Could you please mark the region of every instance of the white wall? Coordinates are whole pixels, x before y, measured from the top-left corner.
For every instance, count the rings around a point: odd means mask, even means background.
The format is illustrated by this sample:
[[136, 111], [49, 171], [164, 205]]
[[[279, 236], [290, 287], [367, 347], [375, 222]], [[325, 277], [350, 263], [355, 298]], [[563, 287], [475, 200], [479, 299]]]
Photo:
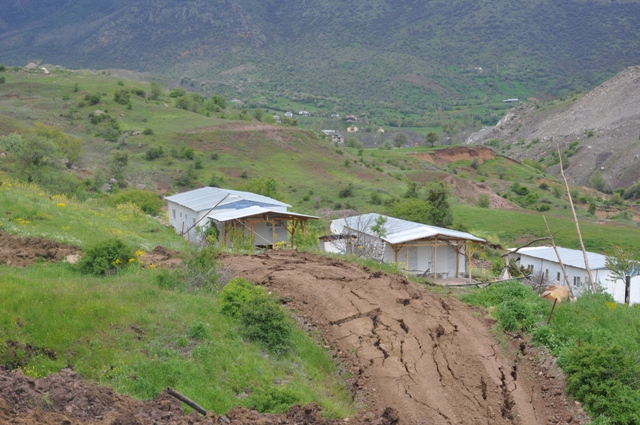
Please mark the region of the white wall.
[[196, 227], [200, 227], [204, 228], [208, 226], [208, 220], [203, 218], [208, 211], [197, 212], [178, 204], [168, 201], [169, 224], [179, 233], [185, 232], [197, 223], [196, 226], [183, 236], [192, 242], [200, 242], [200, 234]]
[[[513, 254], [509, 254], [509, 258], [514, 259], [520, 258], [519, 264], [526, 268], [531, 268], [533, 275], [541, 271], [547, 275], [549, 283], [558, 283], [565, 284], [565, 280], [559, 262], [549, 261], [531, 257], [525, 254], [517, 253]], [[592, 270], [593, 278], [602, 289], [611, 295], [616, 302], [624, 302], [625, 289], [625, 285], [623, 281], [612, 282], [610, 276], [609, 270], [605, 269]], [[565, 265], [574, 294], [578, 296], [587, 291], [588, 274], [585, 268], [583, 269]], [[640, 303], [640, 276], [632, 278], [631, 284], [631, 303]]]

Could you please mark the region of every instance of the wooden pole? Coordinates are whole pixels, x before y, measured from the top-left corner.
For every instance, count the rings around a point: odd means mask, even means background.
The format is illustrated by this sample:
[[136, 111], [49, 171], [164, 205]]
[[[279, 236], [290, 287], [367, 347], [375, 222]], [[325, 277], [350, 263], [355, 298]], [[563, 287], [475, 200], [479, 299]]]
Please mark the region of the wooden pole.
[[543, 219], [547, 228], [549, 234], [549, 238], [551, 242], [555, 252], [557, 258], [565, 279], [566, 286], [570, 294], [571, 299], [575, 301], [575, 296], [572, 290], [568, 274], [560, 256], [554, 241], [554, 239], [545, 216], [543, 214]]
[[456, 241], [456, 246], [455, 250], [456, 254], [456, 270], [455, 277], [458, 278], [459, 276], [459, 244], [460, 240]]
[[207, 416], [207, 411], [202, 407], [192, 400], [181, 394], [170, 387], [168, 387], [167, 390], [168, 393], [177, 399], [183, 402], [204, 416]]
[[586, 268], [589, 280], [590, 287], [592, 292], [595, 293], [596, 292], [596, 288], [588, 261], [588, 258], [581, 234], [579, 224], [570, 192], [567, 180], [564, 173], [559, 145], [556, 141], [558, 157], [560, 161], [560, 169], [562, 177], [564, 181], [567, 194], [571, 208], [576, 228], [577, 233], [583, 254]]
[[551, 321], [553, 313], [557, 303], [558, 299], [559, 298], [555, 298], [554, 301], [550, 314], [547, 321], [547, 325], [549, 325]]
[[437, 281], [437, 234], [434, 238], [434, 269], [433, 273], [434, 283], [438, 282]]

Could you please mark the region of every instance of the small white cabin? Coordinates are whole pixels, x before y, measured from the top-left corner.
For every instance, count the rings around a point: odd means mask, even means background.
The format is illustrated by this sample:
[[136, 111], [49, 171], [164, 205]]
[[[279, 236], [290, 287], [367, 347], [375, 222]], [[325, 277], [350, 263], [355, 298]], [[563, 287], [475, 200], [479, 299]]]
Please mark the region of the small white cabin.
[[463, 278], [468, 271], [469, 254], [467, 243], [482, 243], [486, 241], [467, 233], [371, 213], [332, 221], [331, 228], [333, 234], [341, 237], [325, 238], [322, 249], [333, 252], [350, 253], [397, 265], [407, 273], [422, 276], [430, 276], [435, 280], [439, 278]]
[[293, 242], [293, 237], [300, 226], [305, 231], [306, 221], [317, 217], [289, 212], [289, 205], [269, 197], [248, 192], [209, 187], [206, 187], [166, 197], [170, 223], [176, 231], [189, 240], [198, 243], [202, 242], [204, 232], [212, 225], [217, 227], [220, 242], [224, 245], [233, 243], [234, 239], [240, 237], [256, 246], [265, 246], [272, 247], [279, 243]]
[[[516, 264], [527, 269], [534, 275], [543, 274], [546, 281], [551, 284], [565, 284], [565, 280], [560, 263], [553, 247], [546, 246], [523, 248], [508, 254], [508, 259], [516, 261]], [[598, 286], [613, 297], [616, 302], [624, 303], [625, 299], [625, 282], [613, 278], [610, 271], [605, 267], [606, 256], [599, 253], [587, 252], [587, 258], [593, 278]], [[557, 247], [559, 255], [566, 270], [574, 293], [577, 296], [588, 291], [588, 276], [582, 251]], [[631, 287], [630, 304], [640, 303], [640, 276], [631, 278]]]

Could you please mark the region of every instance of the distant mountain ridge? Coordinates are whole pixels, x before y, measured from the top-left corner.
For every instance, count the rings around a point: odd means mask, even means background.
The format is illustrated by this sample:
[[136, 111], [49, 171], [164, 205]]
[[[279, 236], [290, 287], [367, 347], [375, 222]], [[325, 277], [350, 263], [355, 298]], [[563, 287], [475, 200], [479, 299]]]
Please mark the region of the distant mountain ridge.
[[[451, 0], [394, 0], [304, 2], [289, 0], [183, 0], [8, 0], [0, 3], [0, 61], [21, 66], [34, 59], [73, 68], [120, 68], [164, 74], [184, 83], [197, 85], [205, 89], [241, 95], [266, 90], [284, 93], [306, 93], [325, 98], [337, 97], [392, 102], [415, 108], [425, 107], [425, 97], [416, 98], [415, 93], [421, 93], [432, 102], [443, 102], [475, 96], [474, 90], [507, 95], [517, 89], [533, 94], [549, 94], [591, 86], [636, 61], [640, 42], [640, 3], [636, 1], [572, 0], [563, 1], [541, 0], [526, 2]], [[497, 85], [481, 78], [494, 72], [505, 82]], [[406, 75], [415, 75], [434, 81], [434, 85], [420, 83]]]
[[[466, 142], [470, 144], [489, 144], [495, 148], [506, 150], [507, 155], [520, 159], [528, 158], [545, 165], [555, 162], [553, 157], [557, 143], [569, 163], [566, 172], [572, 183], [589, 186], [589, 179], [596, 170], [602, 174], [610, 189], [626, 188], [640, 179], [640, 65], [628, 68], [578, 99], [562, 105], [551, 105], [539, 108], [534, 105], [514, 108], [494, 127], [485, 129], [470, 136]], [[551, 165], [549, 169], [553, 174], [559, 174], [559, 165]]]

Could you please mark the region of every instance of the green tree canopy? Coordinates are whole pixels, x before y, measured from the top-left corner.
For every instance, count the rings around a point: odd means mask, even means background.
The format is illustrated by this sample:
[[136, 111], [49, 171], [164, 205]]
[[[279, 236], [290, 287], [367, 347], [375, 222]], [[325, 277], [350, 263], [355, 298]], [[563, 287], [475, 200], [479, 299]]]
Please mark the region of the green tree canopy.
[[426, 145], [432, 147], [439, 141], [439, 137], [437, 133], [432, 131], [433, 132], [429, 132], [426, 136], [426, 140], [425, 141]]
[[278, 181], [272, 177], [254, 178], [239, 186], [238, 190], [250, 192], [269, 197], [278, 200], [282, 202], [286, 202], [286, 195], [280, 191]]

